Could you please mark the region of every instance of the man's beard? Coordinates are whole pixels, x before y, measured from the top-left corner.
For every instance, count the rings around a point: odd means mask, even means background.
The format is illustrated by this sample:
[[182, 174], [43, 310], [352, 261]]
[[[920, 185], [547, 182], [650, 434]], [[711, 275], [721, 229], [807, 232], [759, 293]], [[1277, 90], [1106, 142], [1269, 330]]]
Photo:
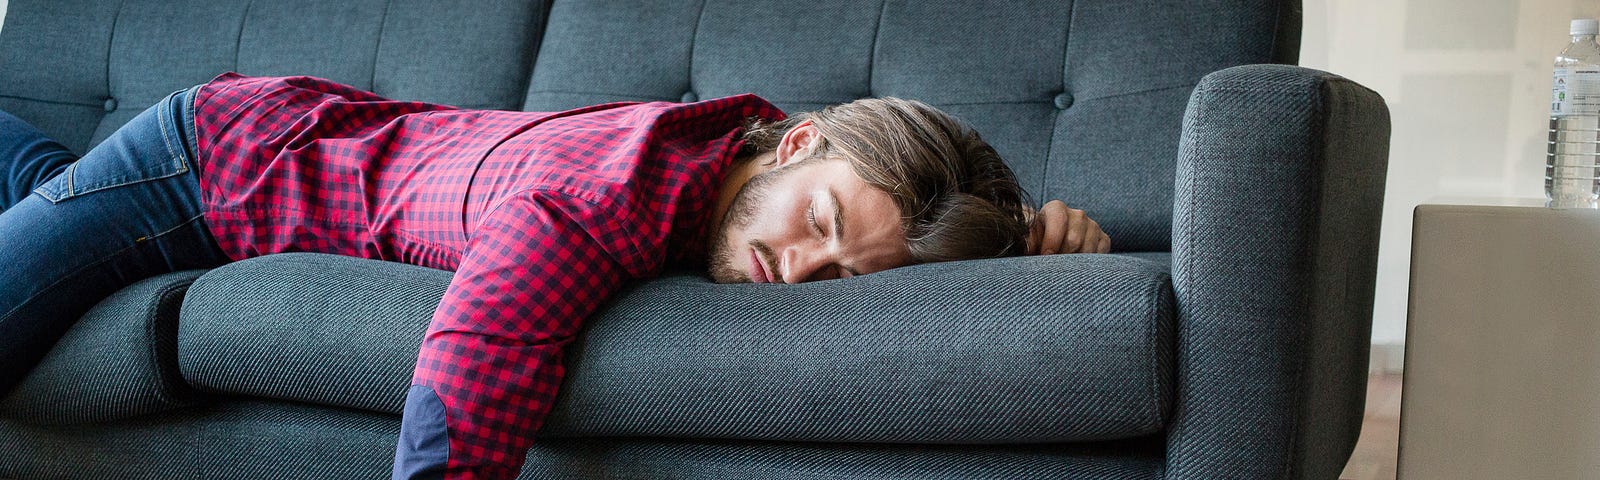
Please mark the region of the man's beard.
[[775, 258], [774, 252], [763, 242], [752, 239], [745, 245], [729, 245], [729, 231], [736, 229], [742, 231], [750, 226], [763, 206], [774, 184], [786, 176], [793, 169], [811, 160], [810, 158], [752, 176], [736, 193], [725, 216], [719, 223], [710, 238], [707, 271], [716, 283], [746, 283], [751, 281], [749, 270], [735, 266], [735, 255], [747, 251], [745, 247], [756, 248], [769, 258]]

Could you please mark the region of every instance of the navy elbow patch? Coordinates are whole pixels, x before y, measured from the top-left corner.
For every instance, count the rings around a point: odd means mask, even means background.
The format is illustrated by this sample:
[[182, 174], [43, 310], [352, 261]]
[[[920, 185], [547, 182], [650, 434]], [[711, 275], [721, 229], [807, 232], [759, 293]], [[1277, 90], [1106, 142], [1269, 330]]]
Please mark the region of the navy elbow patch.
[[404, 407], [400, 433], [395, 455], [392, 474], [392, 479], [442, 479], [448, 459], [449, 447], [445, 408], [435, 391], [430, 387], [414, 385], [408, 390]]

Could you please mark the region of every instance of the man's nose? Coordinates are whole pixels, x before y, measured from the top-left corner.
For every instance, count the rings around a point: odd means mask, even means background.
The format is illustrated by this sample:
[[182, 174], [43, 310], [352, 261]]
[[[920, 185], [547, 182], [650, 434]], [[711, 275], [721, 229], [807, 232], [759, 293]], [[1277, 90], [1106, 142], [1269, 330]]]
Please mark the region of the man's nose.
[[811, 249], [799, 247], [790, 247], [783, 252], [782, 280], [786, 283], [799, 283], [811, 280], [820, 280], [815, 278], [816, 274], [832, 261], [831, 254], [823, 249]]

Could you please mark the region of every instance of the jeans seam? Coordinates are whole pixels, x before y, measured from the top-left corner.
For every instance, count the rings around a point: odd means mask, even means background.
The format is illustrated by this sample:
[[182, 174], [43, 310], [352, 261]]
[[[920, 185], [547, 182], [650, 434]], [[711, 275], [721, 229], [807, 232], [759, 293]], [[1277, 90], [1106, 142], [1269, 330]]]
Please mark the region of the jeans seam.
[[163, 143], [167, 148], [169, 156], [175, 157], [178, 163], [177, 175], [188, 171], [186, 155], [182, 144], [174, 145], [174, 141], [179, 142], [185, 142], [180, 130], [176, 124], [177, 120], [173, 114], [170, 103], [178, 98], [178, 92], [174, 92], [161, 102], [165, 104], [157, 113], [158, 121]]
[[182, 120], [187, 119], [187, 126], [188, 128], [186, 138], [187, 142], [186, 147], [193, 147], [188, 152], [190, 155], [190, 162], [194, 170], [199, 171], [199, 150], [197, 138], [198, 133], [195, 118], [195, 105], [197, 101], [197, 94], [203, 85], [197, 85], [189, 88], [183, 106], [185, 114]]
[[41, 295], [65, 281], [91, 268], [96, 267], [121, 255], [147, 242], [156, 240], [167, 234], [194, 223], [203, 217], [205, 213], [201, 213], [172, 227], [158, 233], [139, 237], [131, 244], [84, 266], [74, 270], [20, 302], [17, 306], [0, 316], [0, 324], [8, 319], [18, 310]]
[[[98, 185], [92, 188], [79, 192], [73, 192], [74, 187], [74, 180], [70, 175], [67, 179], [67, 193], [53, 197], [46, 191], [44, 185], [34, 190], [53, 203], [58, 203], [64, 200], [104, 190], [134, 185], [146, 182], [167, 179], [184, 174], [188, 170], [183, 170], [159, 176], [134, 180], [124, 180], [120, 179], [107, 185]], [[69, 174], [75, 171], [76, 162], [73, 167], [69, 167], [68, 171], [62, 174]]]
[[204, 217], [205, 213], [200, 213], [170, 228], [152, 235], [142, 236], [134, 240], [135, 244], [143, 242], [152, 241], [158, 239], [163, 236], [174, 231], [189, 225]]
[[97, 267], [139, 246], [138, 241], [95, 261], [78, 268], [59, 278], [55, 281], [29, 296], [3, 315], [0, 315], [0, 324], [4, 323], [11, 318], [18, 311], [31, 302], [63, 283], [92, 268]]
[[[132, 185], [148, 181], [169, 178], [181, 175], [190, 171], [190, 162], [186, 146], [180, 143], [175, 146], [174, 142], [187, 142], [181, 128], [177, 128], [178, 119], [173, 114], [170, 103], [182, 90], [172, 94], [157, 104], [156, 119], [161, 141], [169, 157], [163, 162], [176, 162], [177, 168], [169, 172], [152, 173], [148, 170], [106, 179], [79, 192], [76, 180], [76, 170], [78, 162], [71, 163], [64, 172], [66, 185], [65, 192], [55, 192], [48, 188], [49, 181], [32, 191], [54, 204], [75, 197], [107, 189]], [[192, 109], [192, 102], [184, 101], [189, 104]], [[189, 133], [193, 135], [193, 127]]]

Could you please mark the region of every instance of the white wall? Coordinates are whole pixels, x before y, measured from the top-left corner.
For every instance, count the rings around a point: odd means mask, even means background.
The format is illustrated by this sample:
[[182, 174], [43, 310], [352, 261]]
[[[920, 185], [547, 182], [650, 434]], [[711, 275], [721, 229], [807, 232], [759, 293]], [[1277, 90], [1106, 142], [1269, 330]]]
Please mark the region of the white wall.
[[[1375, 90], [1387, 100], [1393, 122], [1374, 314], [1373, 343], [1395, 344], [1404, 342], [1413, 207], [1441, 196], [1491, 196], [1542, 197], [1546, 123], [1553, 57], [1568, 43], [1568, 24], [1573, 17], [1600, 17], [1600, 2], [1593, 0], [1305, 0], [1301, 65], [1340, 74]], [[1509, 245], [1505, 248], [1537, 248], [1532, 245]]]
[[0, 30], [3, 30], [4, 21], [8, 0], [0, 0]]

